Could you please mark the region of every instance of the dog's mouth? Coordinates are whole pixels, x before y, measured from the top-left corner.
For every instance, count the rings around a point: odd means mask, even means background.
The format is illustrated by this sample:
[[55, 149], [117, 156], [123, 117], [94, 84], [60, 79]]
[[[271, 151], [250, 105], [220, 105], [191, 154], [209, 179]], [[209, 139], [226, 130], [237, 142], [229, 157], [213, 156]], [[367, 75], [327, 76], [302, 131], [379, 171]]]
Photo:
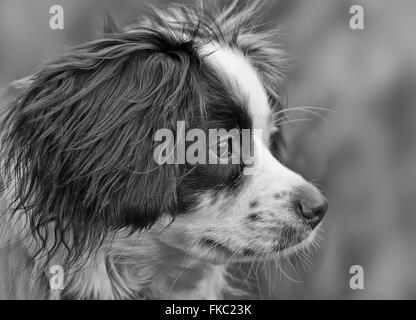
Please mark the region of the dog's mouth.
[[[205, 256], [208, 260], [212, 260], [218, 262], [237, 262], [252, 261], [257, 259], [261, 256], [264, 256], [264, 251], [263, 253], [253, 249], [249, 248], [244, 248], [240, 250], [236, 251], [231, 249], [225, 245], [214, 240], [210, 239], [203, 239], [199, 242], [202, 249], [206, 253]], [[272, 250], [271, 252], [275, 251], [276, 250]]]
[[314, 235], [313, 231], [308, 237], [302, 238], [297, 238], [296, 241], [285, 241], [286, 245], [277, 245], [266, 252], [250, 248], [243, 248], [237, 251], [230, 248], [224, 244], [209, 238], [204, 238], [199, 241], [199, 246], [204, 253], [204, 257], [209, 260], [217, 262], [240, 262], [257, 260], [266, 256], [271, 258], [277, 255], [288, 255], [293, 249], [305, 246], [310, 242], [313, 241]]
[[211, 250], [214, 250], [222, 252], [228, 255], [232, 255], [235, 254], [233, 250], [230, 249], [226, 246], [214, 240], [206, 238], [205, 238], [201, 240], [200, 243], [203, 247], [208, 248]]
[[204, 238], [200, 240], [199, 245], [201, 249], [204, 253], [204, 257], [209, 260], [215, 262], [219, 263], [230, 262], [237, 262], [252, 261], [260, 254], [255, 251], [250, 249], [245, 249], [237, 251], [233, 250], [225, 245], [212, 239]]

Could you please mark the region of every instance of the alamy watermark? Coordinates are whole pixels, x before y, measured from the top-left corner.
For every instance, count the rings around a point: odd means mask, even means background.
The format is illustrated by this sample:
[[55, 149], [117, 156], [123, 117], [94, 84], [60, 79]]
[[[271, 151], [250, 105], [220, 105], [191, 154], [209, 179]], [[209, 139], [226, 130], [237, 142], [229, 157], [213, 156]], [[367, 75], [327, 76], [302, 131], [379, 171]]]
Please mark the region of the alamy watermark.
[[49, 22], [49, 26], [51, 30], [63, 30], [64, 28], [64, 10], [62, 6], [60, 5], [54, 5], [50, 7], [49, 12], [51, 15]]
[[154, 150], [154, 159], [158, 165], [169, 164], [188, 164], [192, 165], [199, 164], [243, 164], [249, 167], [254, 164], [254, 135], [261, 137], [263, 131], [259, 129], [238, 129], [234, 128], [229, 130], [223, 128], [219, 129], [208, 129], [207, 131], [197, 128], [186, 130], [184, 121], [177, 121], [176, 134], [171, 130], [166, 128], [157, 130], [154, 136], [154, 141], [159, 143]]
[[363, 290], [364, 288], [364, 270], [362, 266], [360, 265], [354, 265], [350, 267], [349, 273], [352, 275], [349, 282], [350, 289], [355, 290]]
[[352, 30], [363, 30], [364, 28], [364, 10], [362, 6], [358, 5], [352, 5], [350, 8], [349, 13], [352, 14], [351, 19], [350, 17], [349, 25]]

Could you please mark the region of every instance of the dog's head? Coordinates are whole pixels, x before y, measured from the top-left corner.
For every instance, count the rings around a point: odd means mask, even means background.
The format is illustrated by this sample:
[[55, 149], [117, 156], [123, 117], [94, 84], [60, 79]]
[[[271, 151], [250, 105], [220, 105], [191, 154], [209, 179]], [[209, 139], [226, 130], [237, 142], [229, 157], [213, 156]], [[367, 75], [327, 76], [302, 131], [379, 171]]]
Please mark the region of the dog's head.
[[[3, 167], [6, 180], [14, 184], [13, 211], [27, 214], [33, 233], [52, 255], [59, 244], [68, 247], [69, 258], [76, 258], [97, 247], [117, 230], [157, 232], [161, 242], [214, 260], [234, 257], [243, 259], [281, 252], [300, 245], [311, 239], [326, 210], [326, 200], [316, 188], [281, 163], [279, 148], [282, 139], [279, 124], [282, 118], [281, 98], [286, 60], [273, 33], [260, 31], [253, 24], [254, 6], [239, 8], [234, 5], [216, 15], [178, 7], [163, 13], [159, 12], [135, 25], [123, 30], [113, 30], [102, 38], [77, 47], [67, 54], [47, 62], [32, 76], [22, 92], [11, 105], [2, 126]], [[174, 161], [157, 161], [171, 149], [157, 153], [162, 143], [173, 142], [174, 149], [166, 158]], [[228, 146], [218, 158], [211, 158], [212, 145], [216, 151]], [[211, 130], [222, 130], [226, 133], [209, 140]], [[207, 155], [195, 162], [195, 150]], [[160, 130], [171, 132], [172, 136], [159, 137]]]

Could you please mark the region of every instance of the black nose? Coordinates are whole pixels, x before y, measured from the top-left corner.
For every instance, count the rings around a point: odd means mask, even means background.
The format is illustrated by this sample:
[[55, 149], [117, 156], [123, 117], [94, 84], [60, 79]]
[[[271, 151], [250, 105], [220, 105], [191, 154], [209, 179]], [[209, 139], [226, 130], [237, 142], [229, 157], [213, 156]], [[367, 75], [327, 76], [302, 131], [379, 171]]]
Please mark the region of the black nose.
[[326, 201], [321, 205], [316, 207], [311, 208], [307, 208], [303, 207], [302, 211], [302, 215], [305, 219], [306, 221], [311, 227], [313, 229], [320, 223], [327, 211], [328, 207], [328, 205]]
[[328, 209], [328, 204], [325, 198], [320, 195], [319, 198], [314, 198], [312, 202], [310, 197], [305, 198], [305, 194], [301, 194], [303, 196], [294, 198], [294, 208], [297, 215], [300, 216], [313, 230], [321, 222]]

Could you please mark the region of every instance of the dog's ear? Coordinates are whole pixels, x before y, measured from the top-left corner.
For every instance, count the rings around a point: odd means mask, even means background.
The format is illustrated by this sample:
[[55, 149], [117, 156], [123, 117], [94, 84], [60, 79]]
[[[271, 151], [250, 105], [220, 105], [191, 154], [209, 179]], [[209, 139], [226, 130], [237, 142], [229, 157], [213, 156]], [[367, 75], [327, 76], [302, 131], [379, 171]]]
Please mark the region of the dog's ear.
[[177, 51], [174, 40], [147, 29], [91, 42], [76, 48], [70, 53], [47, 62], [28, 82], [29, 86], [12, 103], [2, 124], [2, 165], [8, 182], [15, 183], [14, 211], [27, 213], [33, 229], [44, 243], [50, 233], [49, 226], [53, 221], [55, 241], [71, 244], [81, 252], [83, 247], [100, 244], [109, 230], [124, 228], [135, 230], [149, 227], [163, 215], [176, 213], [176, 184], [180, 174], [178, 166], [167, 164], [159, 165], [153, 157], [155, 144], [154, 137], [158, 129], [168, 129], [175, 133], [176, 122], [189, 117], [189, 106], [198, 104], [200, 99], [191, 93], [196, 80], [189, 77], [193, 56], [181, 43]]

